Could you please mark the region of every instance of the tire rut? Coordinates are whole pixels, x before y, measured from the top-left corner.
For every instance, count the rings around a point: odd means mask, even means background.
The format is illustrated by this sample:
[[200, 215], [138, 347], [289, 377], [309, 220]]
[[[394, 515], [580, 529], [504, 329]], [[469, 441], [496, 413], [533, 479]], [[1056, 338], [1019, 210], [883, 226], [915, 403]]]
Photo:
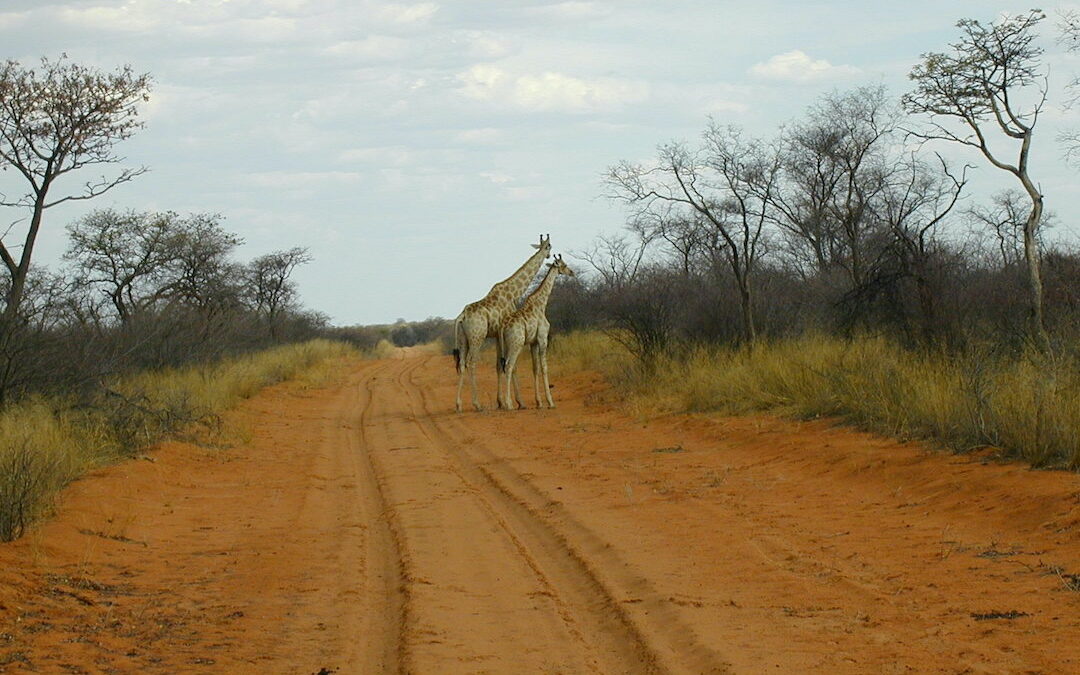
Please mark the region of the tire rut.
[[603, 651], [620, 661], [617, 672], [667, 672], [712, 673], [727, 672], [728, 666], [718, 654], [702, 644], [644, 579], [636, 576], [603, 540], [568, 516], [563, 509], [496, 456], [480, 441], [461, 442], [468, 433], [459, 417], [435, 413], [424, 390], [412, 376], [425, 362], [418, 358], [402, 366], [398, 380], [408, 398], [413, 420], [449, 457], [455, 473], [476, 492], [479, 499], [545, 583], [560, 592], [561, 604], [591, 644], [603, 645]]
[[368, 538], [366, 568], [369, 582], [375, 586], [370, 592], [373, 618], [372, 623], [375, 633], [366, 637], [368, 651], [358, 672], [404, 673], [410, 671], [404, 640], [409, 614], [409, 587], [407, 583], [407, 562], [400, 525], [386, 499], [378, 468], [367, 448], [369, 442], [367, 430], [371, 422], [374, 399], [372, 384], [391, 364], [380, 364], [365, 374], [363, 381], [349, 388], [339, 413], [339, 424], [350, 452], [357, 458], [358, 474], [363, 484], [361, 491], [366, 498], [370, 534]]

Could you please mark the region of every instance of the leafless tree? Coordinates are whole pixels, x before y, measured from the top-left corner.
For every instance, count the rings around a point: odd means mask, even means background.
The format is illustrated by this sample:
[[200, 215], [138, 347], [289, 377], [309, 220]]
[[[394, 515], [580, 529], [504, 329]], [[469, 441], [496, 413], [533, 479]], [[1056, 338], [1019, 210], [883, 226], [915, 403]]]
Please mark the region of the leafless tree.
[[[989, 204], [976, 204], [966, 210], [966, 214], [981, 236], [988, 233], [993, 239], [994, 246], [999, 256], [1001, 267], [1006, 268], [1022, 264], [1024, 259], [1023, 246], [1023, 232], [1029, 209], [1026, 195], [1015, 189], [1006, 189], [993, 194]], [[1046, 227], [1045, 222], [1040, 227]]]
[[272, 337], [276, 336], [277, 322], [281, 314], [292, 306], [296, 296], [296, 288], [290, 277], [295, 268], [312, 260], [307, 248], [295, 247], [287, 250], [270, 253], [256, 258], [247, 265], [248, 292], [255, 311], [266, 319]]
[[39, 69], [28, 68], [13, 60], [3, 63], [0, 72], [0, 168], [13, 170], [29, 183], [27, 191], [20, 195], [0, 195], [0, 206], [29, 210], [28, 225], [21, 243], [21, 250], [0, 241], [0, 257], [10, 274], [2, 317], [7, 323], [16, 317], [23, 295], [34, 247], [46, 209], [66, 201], [91, 199], [145, 172], [145, 167], [121, 169], [116, 175], [94, 177], [78, 188], [53, 197], [55, 181], [70, 173], [119, 163], [122, 159], [114, 153], [114, 145], [132, 135], [143, 123], [137, 119], [137, 105], [149, 99], [150, 76], [136, 74], [128, 65], [109, 73], [75, 63], [62, 56], [54, 60], [42, 59]]
[[930, 281], [930, 266], [937, 240], [937, 229], [955, 208], [967, 181], [967, 165], [958, 175], [952, 172], [943, 158], [937, 157], [940, 169], [935, 170], [922, 161], [915, 153], [911, 153], [890, 172], [887, 188], [882, 191], [877, 215], [888, 228], [902, 267], [902, 273], [914, 280], [919, 311], [923, 344], [934, 345], [936, 338], [936, 307], [935, 296]]
[[874, 224], [872, 216], [873, 202], [887, 183], [889, 139], [897, 127], [901, 113], [883, 86], [867, 86], [844, 92], [835, 92], [824, 96], [808, 110], [806, 118], [788, 128], [783, 135], [784, 181], [783, 188], [772, 192], [778, 224], [786, 235], [797, 262], [819, 273], [836, 268], [843, 269], [853, 289], [863, 283], [867, 264], [866, 240]]
[[[928, 116], [928, 128], [909, 131], [919, 139], [944, 141], [974, 148], [992, 165], [1015, 176], [1032, 202], [1023, 229], [1025, 259], [1028, 271], [1029, 313], [1029, 333], [1037, 348], [1046, 349], [1049, 345], [1043, 315], [1043, 295], [1038, 245], [1039, 230], [1044, 208], [1044, 196], [1029, 174], [1030, 149], [1035, 128], [1046, 100], [1046, 72], [1040, 61], [1043, 50], [1035, 43], [1037, 26], [1046, 17], [1040, 10], [1033, 10], [1024, 15], [1008, 16], [988, 26], [972, 19], [962, 19], [957, 25], [963, 35], [948, 52], [923, 54], [922, 61], [909, 74], [916, 87], [903, 98], [904, 106], [911, 112]], [[1016, 158], [1009, 160], [1000, 148], [1003, 141], [1010, 142]]]
[[182, 230], [176, 245], [176, 253], [170, 263], [169, 297], [199, 310], [208, 316], [236, 306], [240, 303], [244, 278], [244, 271], [241, 265], [232, 261], [231, 254], [243, 241], [240, 237], [225, 230], [221, 224], [221, 217], [216, 214], [193, 214], [184, 220]]
[[165, 274], [178, 255], [183, 235], [183, 222], [176, 213], [142, 213], [131, 210], [123, 212], [107, 209], [92, 212], [68, 226], [69, 246], [64, 258], [76, 266], [76, 275], [82, 282], [102, 289], [114, 308], [121, 323], [128, 323], [136, 312], [152, 305], [169, 294], [170, 290]]
[[584, 262], [597, 273], [605, 285], [613, 289], [619, 289], [634, 282], [643, 263], [651, 239], [648, 235], [640, 236], [636, 242], [623, 234], [601, 235], [586, 250], [574, 252], [572, 256]]
[[753, 308], [753, 275], [763, 251], [765, 228], [770, 219], [771, 195], [777, 188], [780, 171], [779, 153], [757, 140], [744, 138], [740, 129], [711, 122], [703, 135], [703, 146], [696, 150], [677, 143], [660, 146], [656, 163], [649, 167], [623, 162], [611, 168], [607, 175], [607, 183], [612, 190], [609, 196], [632, 207], [632, 222], [651, 217], [663, 222], [674, 206], [684, 209], [685, 215], [700, 223], [707, 223], [716, 237], [733, 274], [739, 292], [743, 337], [745, 341], [752, 342], [756, 336]]

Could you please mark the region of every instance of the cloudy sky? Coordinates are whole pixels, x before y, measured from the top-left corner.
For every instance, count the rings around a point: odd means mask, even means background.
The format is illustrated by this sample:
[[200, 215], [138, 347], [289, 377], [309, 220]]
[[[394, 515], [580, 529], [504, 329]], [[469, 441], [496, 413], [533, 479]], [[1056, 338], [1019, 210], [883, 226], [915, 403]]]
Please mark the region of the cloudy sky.
[[[616, 232], [625, 220], [622, 208], [601, 198], [603, 170], [621, 159], [646, 159], [664, 140], [697, 138], [709, 116], [768, 136], [826, 92], [882, 82], [898, 95], [907, 88], [906, 74], [924, 51], [941, 50], [958, 35], [953, 25], [961, 16], [991, 21], [1003, 11], [1023, 13], [1029, 6], [967, 0], [744, 2], [713, 0], [636, 1], [446, 0], [418, 3], [353, 0], [3, 0], [0, 4], [0, 40], [5, 56], [27, 63], [65, 52], [74, 60], [108, 69], [125, 63], [154, 77], [152, 99], [144, 108], [145, 129], [118, 148], [131, 165], [149, 165], [151, 172], [87, 204], [59, 207], [48, 212], [38, 260], [55, 265], [65, 246], [63, 226], [90, 207], [221, 213], [227, 228], [243, 236], [242, 259], [293, 246], [307, 246], [316, 261], [296, 273], [304, 303], [344, 325], [453, 315], [522, 263], [539, 233], [550, 233], [556, 251], [583, 250], [600, 232]], [[1055, 5], [1043, 27], [1052, 68], [1047, 129], [1036, 146], [1038, 175], [1049, 202], [1066, 223], [1073, 208], [1054, 197], [1070, 192], [1078, 174], [1057, 159], [1052, 130], [1078, 117], [1059, 108], [1061, 87], [1080, 67], [1080, 62], [1053, 45]], [[992, 181], [986, 168], [975, 179]]]

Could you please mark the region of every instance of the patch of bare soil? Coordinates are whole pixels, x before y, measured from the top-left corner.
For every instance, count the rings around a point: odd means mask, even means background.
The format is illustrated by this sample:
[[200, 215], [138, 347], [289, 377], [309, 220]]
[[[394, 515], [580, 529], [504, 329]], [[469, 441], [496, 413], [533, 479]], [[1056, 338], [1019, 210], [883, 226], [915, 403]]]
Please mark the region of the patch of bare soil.
[[604, 384], [587, 373], [558, 381], [555, 410], [454, 414], [455, 376], [449, 358], [412, 351], [407, 358], [361, 363], [324, 391], [287, 384], [271, 388], [241, 406], [233, 420], [251, 430], [250, 442], [222, 451], [169, 442], [149, 456], [88, 475], [64, 493], [57, 516], [20, 542], [0, 545], [0, 672], [454, 673], [793, 672], [1080, 672], [1080, 477], [936, 453], [817, 422], [675, 416], [641, 422], [604, 403]]

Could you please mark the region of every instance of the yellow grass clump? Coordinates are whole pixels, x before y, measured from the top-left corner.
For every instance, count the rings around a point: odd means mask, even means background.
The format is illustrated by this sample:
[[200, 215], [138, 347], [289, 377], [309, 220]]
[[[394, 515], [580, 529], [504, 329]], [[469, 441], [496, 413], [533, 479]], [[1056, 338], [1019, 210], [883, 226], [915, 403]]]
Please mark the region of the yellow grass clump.
[[702, 346], [661, 356], [647, 368], [610, 367], [612, 363], [626, 363], [630, 358], [615, 340], [593, 333], [563, 337], [560, 359], [571, 369], [596, 369], [606, 373], [624, 393], [633, 408], [657, 412], [718, 411], [733, 415], [764, 410], [797, 417], [837, 416], [865, 428], [900, 438], [926, 438], [960, 451], [987, 446], [999, 448], [1002, 455], [1021, 458], [1037, 466], [1080, 468], [1080, 365], [1075, 357], [1052, 358], [1036, 354], [1006, 357], [989, 350], [972, 350], [962, 357], [940, 352], [921, 353], [910, 351], [878, 336], [849, 340], [817, 335], [757, 344], [752, 347]]

